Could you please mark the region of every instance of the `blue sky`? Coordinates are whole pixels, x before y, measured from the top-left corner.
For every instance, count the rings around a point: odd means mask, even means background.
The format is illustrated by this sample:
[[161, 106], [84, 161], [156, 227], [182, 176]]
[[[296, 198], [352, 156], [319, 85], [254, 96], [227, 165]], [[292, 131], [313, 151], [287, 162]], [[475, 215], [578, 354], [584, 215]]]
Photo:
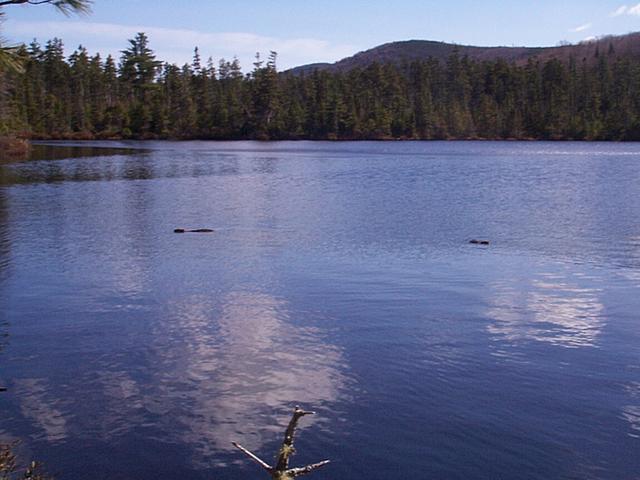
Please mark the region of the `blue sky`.
[[230, 2], [211, 0], [95, 0], [92, 13], [87, 16], [66, 18], [48, 6], [14, 6], [6, 8], [7, 20], [2, 27], [4, 37], [13, 42], [28, 42], [35, 37], [43, 43], [54, 36], [62, 37], [69, 53], [81, 43], [91, 51], [118, 55], [137, 31], [147, 31], [158, 58], [181, 64], [190, 60], [194, 46], [198, 45], [204, 58], [211, 56], [215, 59], [238, 56], [246, 70], [250, 68], [255, 52], [278, 51], [280, 68], [321, 61], [334, 61], [362, 50], [390, 41], [412, 39], [425, 39], [477, 45], [507, 45], [550, 46], [562, 41], [576, 42], [606, 34], [621, 34], [640, 30], [640, 3], [603, 0], [517, 0], [456, 0], [442, 1], [418, 0], [370, 1], [328, 0], [237, 0]]

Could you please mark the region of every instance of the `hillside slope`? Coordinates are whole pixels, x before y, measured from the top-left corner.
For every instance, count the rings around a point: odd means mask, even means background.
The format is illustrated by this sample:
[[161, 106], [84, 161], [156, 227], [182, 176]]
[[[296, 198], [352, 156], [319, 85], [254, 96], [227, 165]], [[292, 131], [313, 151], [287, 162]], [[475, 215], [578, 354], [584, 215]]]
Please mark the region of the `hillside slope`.
[[545, 61], [551, 58], [558, 58], [562, 60], [567, 60], [572, 57], [579, 61], [585, 60], [590, 61], [596, 58], [599, 53], [609, 53], [615, 56], [633, 57], [640, 59], [640, 32], [636, 32], [625, 35], [604, 37], [597, 40], [575, 44], [552, 47], [487, 47], [460, 45], [435, 41], [417, 40], [402, 41], [389, 43], [361, 52], [332, 64], [328, 63], [320, 63], [300, 66], [290, 70], [293, 74], [307, 73], [314, 70], [345, 71], [365, 67], [375, 62], [400, 64], [407, 62], [425, 60], [432, 58], [444, 62], [456, 49], [460, 56], [467, 56], [471, 59], [479, 61], [492, 61], [501, 59], [523, 65], [531, 58]]

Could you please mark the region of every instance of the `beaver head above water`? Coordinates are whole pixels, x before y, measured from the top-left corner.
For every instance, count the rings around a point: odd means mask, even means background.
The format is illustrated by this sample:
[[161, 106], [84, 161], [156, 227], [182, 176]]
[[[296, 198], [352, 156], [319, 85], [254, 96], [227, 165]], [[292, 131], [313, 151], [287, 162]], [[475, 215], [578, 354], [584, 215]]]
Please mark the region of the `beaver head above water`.
[[214, 230], [206, 228], [192, 229], [176, 228], [175, 230], [174, 228], [174, 233], [210, 233], [214, 232]]

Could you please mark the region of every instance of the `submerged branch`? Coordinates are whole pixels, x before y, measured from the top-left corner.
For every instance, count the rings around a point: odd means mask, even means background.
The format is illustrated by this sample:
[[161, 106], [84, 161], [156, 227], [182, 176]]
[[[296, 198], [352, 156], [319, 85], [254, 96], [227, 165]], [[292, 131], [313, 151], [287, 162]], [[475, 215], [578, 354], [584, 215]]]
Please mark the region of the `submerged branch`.
[[315, 412], [305, 411], [296, 406], [291, 419], [285, 433], [284, 439], [278, 457], [275, 469], [283, 471], [288, 468], [289, 457], [296, 452], [293, 445], [294, 441], [295, 430], [300, 418], [306, 415], [310, 415], [315, 414]]
[[16, 456], [11, 449], [16, 446], [17, 442], [10, 444], [0, 444], [0, 480], [50, 480], [52, 479], [44, 472], [40, 463], [33, 461], [26, 466], [20, 466]]
[[241, 445], [233, 441], [232, 444], [246, 455], [253, 460], [270, 473], [272, 473], [273, 469], [270, 465], [263, 461], [263, 460]]
[[302, 476], [307, 474], [330, 463], [329, 459], [323, 461], [300, 468], [293, 468], [288, 470], [292, 477]]
[[294, 442], [295, 431], [299, 421], [303, 416], [315, 414], [315, 412], [302, 410], [300, 407], [296, 406], [286, 430], [282, 445], [278, 452], [276, 465], [272, 467], [257, 456], [234, 441], [233, 445], [258, 464], [269, 473], [273, 480], [290, 480], [310, 473], [330, 463], [331, 461], [327, 460], [301, 467], [288, 469], [290, 457], [295, 453]]

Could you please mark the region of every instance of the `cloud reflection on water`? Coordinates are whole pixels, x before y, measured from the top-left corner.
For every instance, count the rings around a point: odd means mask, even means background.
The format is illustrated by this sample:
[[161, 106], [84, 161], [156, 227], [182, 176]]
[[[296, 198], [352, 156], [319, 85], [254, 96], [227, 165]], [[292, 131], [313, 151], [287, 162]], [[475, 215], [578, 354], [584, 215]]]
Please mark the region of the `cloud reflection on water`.
[[631, 430], [628, 435], [634, 438], [640, 439], [640, 382], [634, 382], [626, 388], [630, 398], [634, 400], [635, 404], [624, 406], [622, 409], [622, 418], [628, 422]]
[[[102, 370], [97, 381], [104, 398], [98, 399], [104, 406], [104, 414], [94, 431], [102, 440], [107, 441], [127, 431], [144, 427], [146, 438], [189, 446], [194, 464], [201, 465], [214, 459], [222, 451], [232, 451], [231, 441], [237, 440], [256, 450], [279, 437], [289, 418], [289, 408], [298, 403], [308, 407], [321, 408], [328, 403], [338, 400], [346, 380], [343, 355], [340, 349], [323, 341], [324, 332], [314, 327], [300, 327], [293, 324], [286, 300], [264, 293], [240, 291], [227, 293], [219, 297], [193, 295], [167, 300], [167, 317], [154, 324], [147, 365], [139, 371], [132, 369], [124, 370], [121, 361]], [[304, 423], [305, 427], [315, 422], [322, 424], [321, 418]]]
[[601, 290], [583, 286], [557, 275], [546, 275], [541, 279], [535, 279], [528, 284], [512, 286], [497, 284], [493, 286], [494, 294], [488, 314], [494, 321], [487, 328], [489, 333], [504, 341], [515, 343], [525, 340], [533, 340], [568, 348], [591, 347], [597, 346], [597, 340], [605, 325], [603, 313], [604, 307], [600, 300]]
[[635, 438], [640, 438], [640, 406], [635, 406], [631, 405], [623, 407], [622, 411], [622, 415], [625, 420], [629, 422], [632, 432], [628, 434]]
[[[151, 324], [150, 343], [133, 352], [120, 352], [94, 359], [89, 371], [65, 384], [56, 386], [52, 380], [43, 378], [15, 379], [12, 391], [22, 418], [35, 432], [32, 436], [54, 445], [79, 436], [90, 442], [112, 442], [121, 437], [142, 434], [145, 440], [187, 446], [193, 465], [210, 467], [212, 462], [221, 462], [219, 454], [232, 451], [231, 441], [237, 440], [258, 452], [266, 444], [279, 438], [289, 419], [289, 408], [296, 404], [321, 409], [340, 399], [347, 379], [343, 371], [345, 363], [341, 349], [324, 341], [325, 333], [318, 328], [295, 325], [286, 300], [264, 293], [237, 291], [216, 296], [190, 295], [166, 300], [165, 317]], [[304, 429], [315, 422], [317, 427], [326, 427], [321, 418], [305, 421]]]
[[47, 381], [43, 379], [26, 378], [15, 381], [15, 393], [21, 400], [20, 406], [23, 416], [31, 421], [40, 433], [34, 434], [34, 438], [38, 438], [42, 437], [50, 443], [54, 443], [62, 441], [66, 439], [68, 435], [68, 421], [63, 412], [65, 408], [63, 404], [63, 399], [52, 399]]
[[[295, 403], [316, 406], [336, 400], [345, 381], [340, 369], [344, 362], [339, 349], [322, 341], [323, 335], [317, 328], [298, 328], [291, 324], [286, 302], [266, 293], [232, 292], [224, 296], [217, 320], [212, 322], [209, 316], [211, 307], [195, 298], [187, 298], [171, 303], [172, 331], [181, 331], [176, 348], [160, 359], [159, 378], [155, 383], [160, 386], [162, 396], [170, 397], [181, 391], [182, 403], [190, 405], [174, 419], [182, 425], [178, 431], [185, 441], [206, 453], [210, 450], [229, 448], [231, 440], [241, 437], [251, 448], [258, 448], [266, 441], [274, 439], [270, 432], [282, 430], [288, 418], [286, 409]], [[189, 384], [192, 388], [180, 388], [181, 381]]]

